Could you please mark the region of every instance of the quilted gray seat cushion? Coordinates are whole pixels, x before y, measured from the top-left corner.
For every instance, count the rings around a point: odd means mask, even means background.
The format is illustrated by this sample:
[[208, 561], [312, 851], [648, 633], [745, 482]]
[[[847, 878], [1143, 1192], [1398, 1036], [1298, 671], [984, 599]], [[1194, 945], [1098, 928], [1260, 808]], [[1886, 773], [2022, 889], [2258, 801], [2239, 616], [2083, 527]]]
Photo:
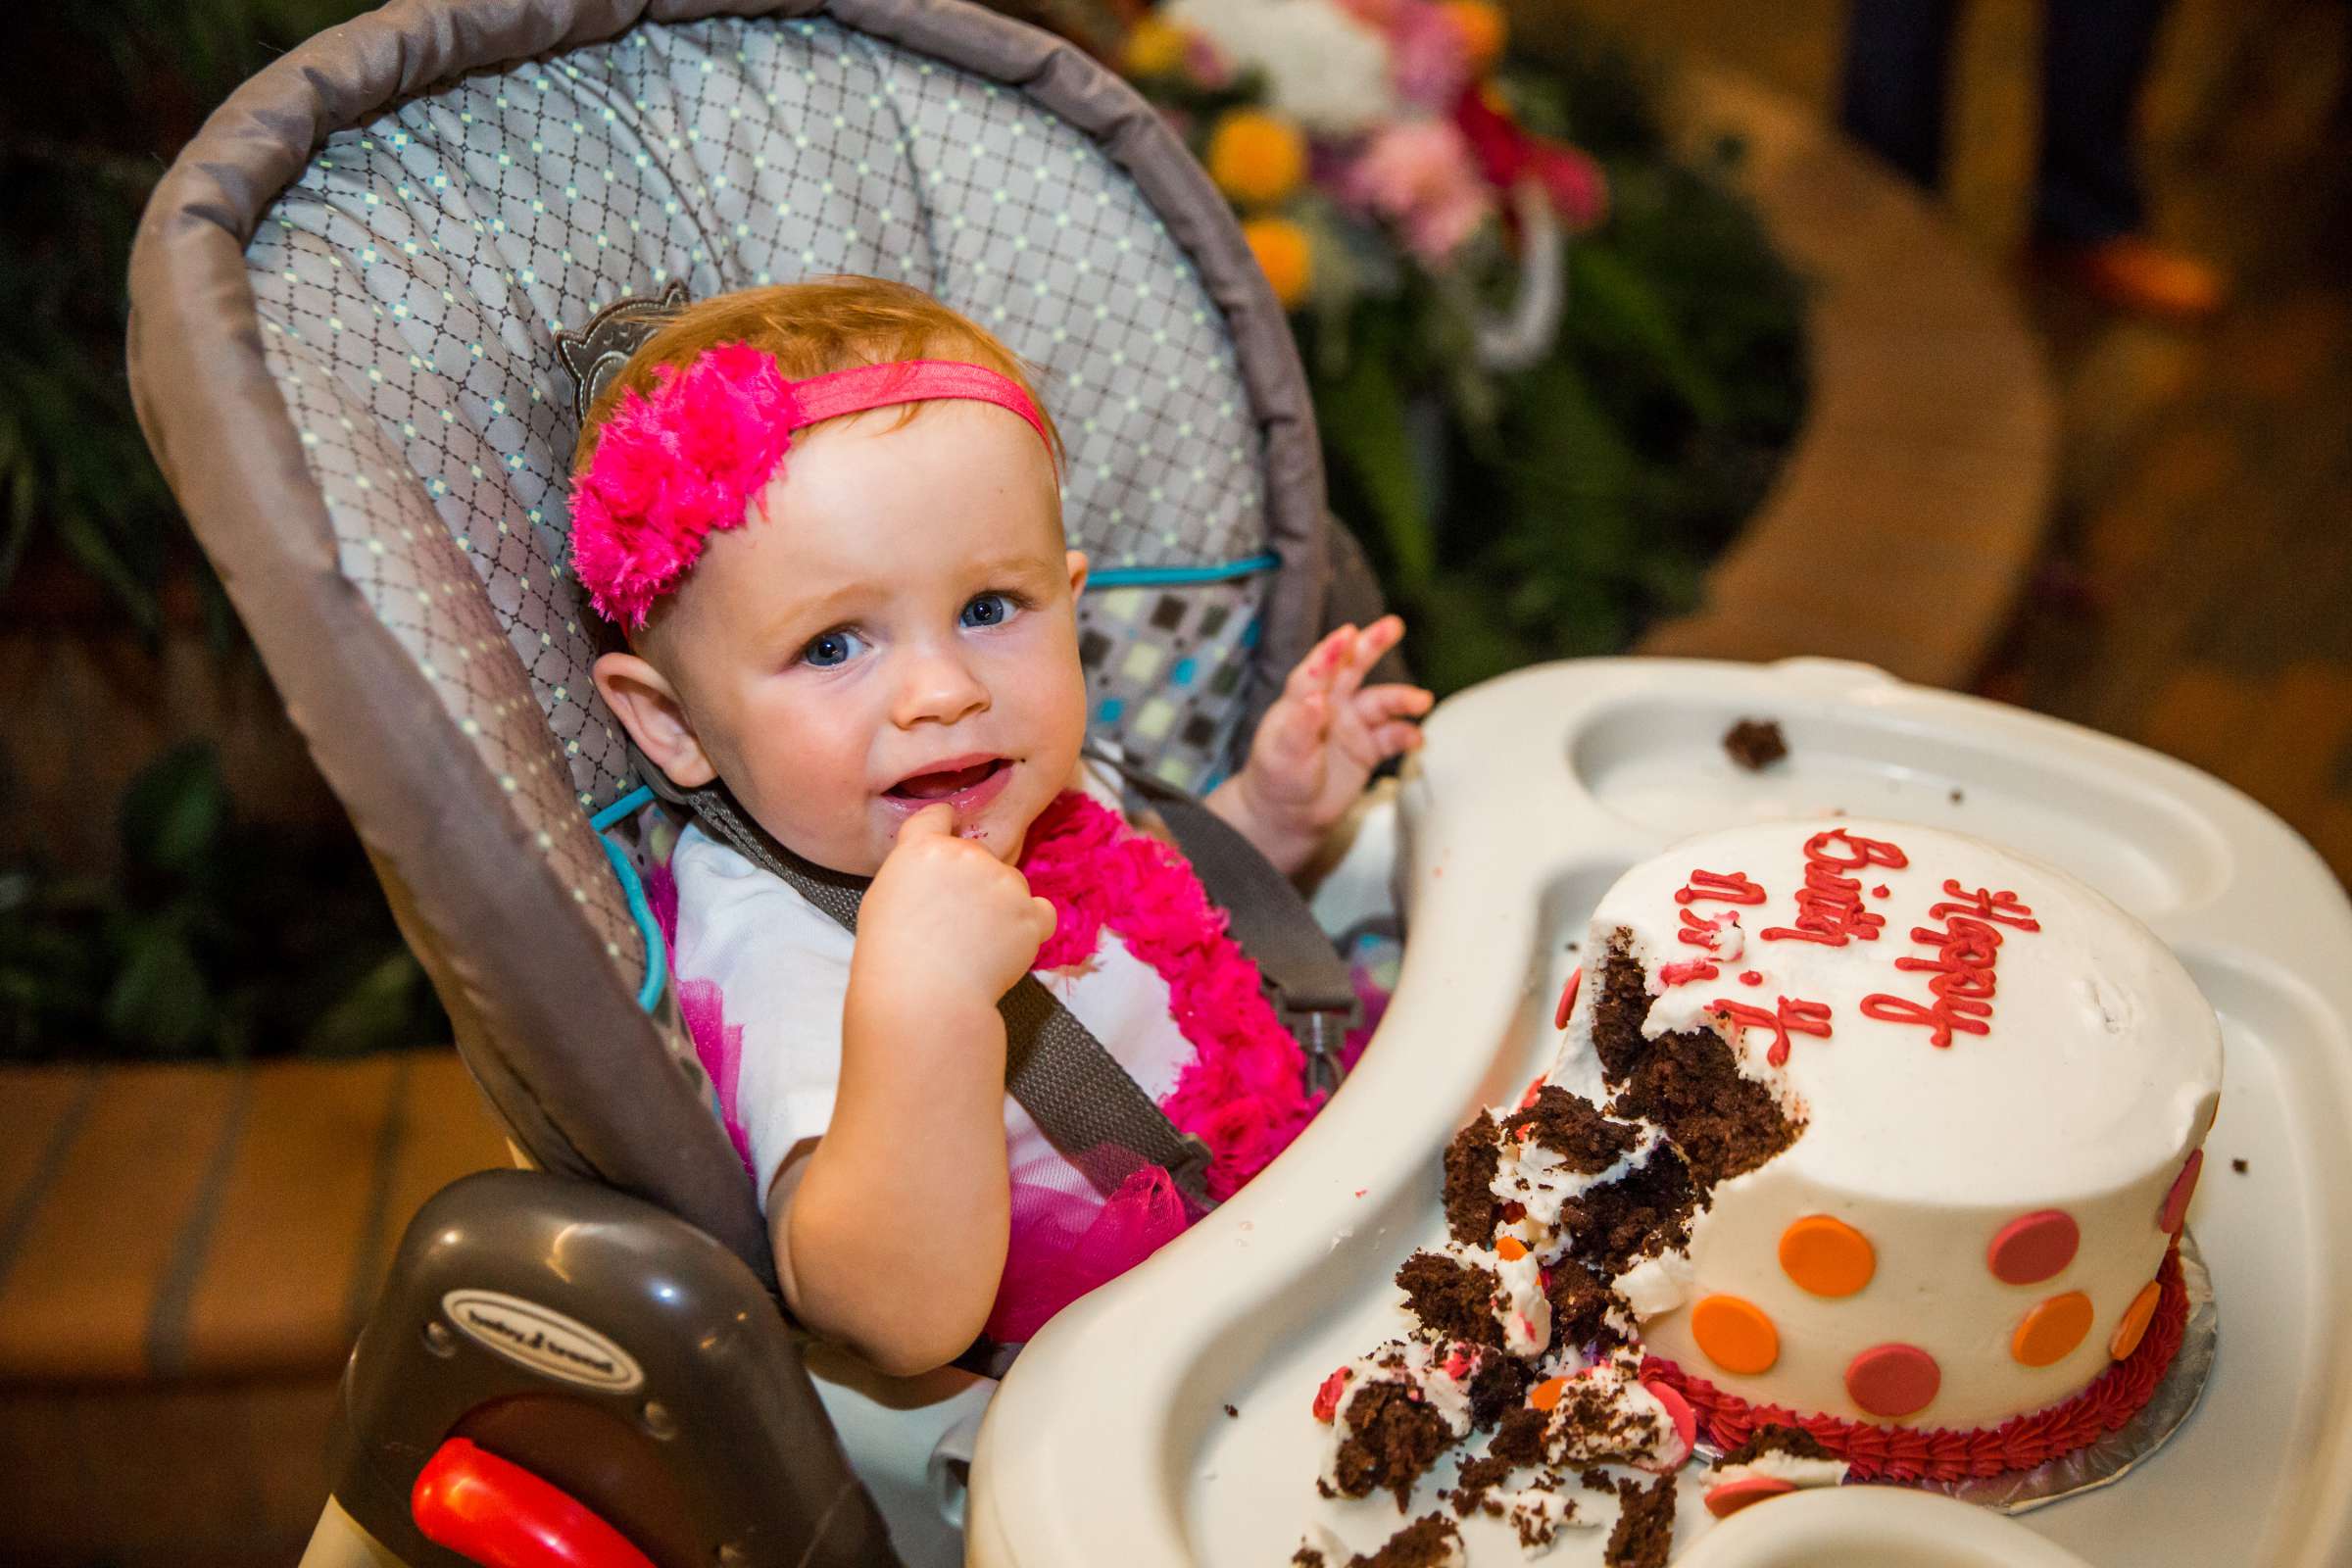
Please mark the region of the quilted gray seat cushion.
[[[574, 432], [551, 336], [614, 299], [683, 277], [696, 295], [840, 270], [914, 282], [990, 327], [1042, 369], [1045, 396], [1070, 446], [1065, 517], [1103, 584], [1081, 607], [1096, 723], [1174, 782], [1203, 785], [1228, 758], [1270, 557], [1257, 435], [1225, 324], [1190, 261], [1131, 182], [1087, 137], [1010, 90], [827, 20], [724, 19], [641, 27], [609, 42], [458, 80], [331, 136], [267, 216], [247, 251], [269, 366], [284, 394], [336, 532], [343, 570], [416, 660], [527, 819], [609, 801], [625, 787], [625, 751], [587, 675], [596, 642], [564, 561], [564, 474]], [[576, 896], [616, 938], [627, 929], [609, 881], [590, 863], [564, 868]]]

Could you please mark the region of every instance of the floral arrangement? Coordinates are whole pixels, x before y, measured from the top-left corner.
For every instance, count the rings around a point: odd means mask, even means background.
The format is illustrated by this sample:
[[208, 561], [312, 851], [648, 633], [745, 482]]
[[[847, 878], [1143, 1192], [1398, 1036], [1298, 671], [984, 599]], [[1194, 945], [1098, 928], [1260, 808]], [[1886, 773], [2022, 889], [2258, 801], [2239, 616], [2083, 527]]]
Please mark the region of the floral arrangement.
[[1432, 273], [1494, 258], [1494, 247], [1474, 260], [1470, 249], [1521, 182], [1532, 182], [1551, 215], [1574, 230], [1589, 230], [1606, 214], [1606, 180], [1597, 163], [1576, 148], [1532, 135], [1515, 119], [1492, 74], [1501, 55], [1507, 24], [1493, 0], [1170, 0], [1137, 19], [1122, 40], [1120, 64], [1195, 136], [1211, 176], [1244, 216], [1244, 230], [1282, 302], [1297, 309], [1348, 276], [1333, 260], [1378, 250], [1384, 234]]
[[1413, 619], [1416, 673], [1444, 691], [1539, 659], [1622, 650], [1646, 621], [1693, 603], [1703, 567], [1756, 505], [1802, 410], [1799, 295], [1726, 175], [1737, 149], [1700, 168], [1673, 158], [1654, 119], [1655, 86], [1638, 62], [1574, 31], [1518, 39], [1494, 0], [998, 0], [1066, 34], [1120, 70], [1183, 135], [1226, 198], [1298, 336], [1316, 398], [1335, 507], [1364, 540], [1391, 598]]

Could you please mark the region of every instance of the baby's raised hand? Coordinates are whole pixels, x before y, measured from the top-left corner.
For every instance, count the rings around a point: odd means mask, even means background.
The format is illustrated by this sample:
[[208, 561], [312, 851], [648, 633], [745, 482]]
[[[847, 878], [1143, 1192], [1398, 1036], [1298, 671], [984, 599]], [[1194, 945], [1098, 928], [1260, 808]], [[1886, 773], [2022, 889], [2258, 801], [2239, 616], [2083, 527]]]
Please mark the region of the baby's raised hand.
[[1421, 745], [1421, 732], [1414, 720], [1429, 710], [1434, 700], [1428, 690], [1402, 683], [1366, 687], [1362, 684], [1372, 665], [1403, 637], [1402, 619], [1391, 613], [1367, 627], [1344, 626], [1326, 636], [1292, 671], [1279, 698], [1260, 722], [1243, 770], [1212, 794], [1208, 802], [1287, 873], [1301, 866], [1323, 832], [1343, 815], [1382, 760]]
[[862, 901], [853, 960], [852, 985], [869, 984], [919, 1009], [975, 1004], [990, 1008], [1029, 970], [1043, 942], [1053, 933], [1056, 918], [1053, 904], [1030, 893], [1024, 875], [976, 843], [955, 836], [955, 808], [943, 803], [917, 811], [905, 822]]

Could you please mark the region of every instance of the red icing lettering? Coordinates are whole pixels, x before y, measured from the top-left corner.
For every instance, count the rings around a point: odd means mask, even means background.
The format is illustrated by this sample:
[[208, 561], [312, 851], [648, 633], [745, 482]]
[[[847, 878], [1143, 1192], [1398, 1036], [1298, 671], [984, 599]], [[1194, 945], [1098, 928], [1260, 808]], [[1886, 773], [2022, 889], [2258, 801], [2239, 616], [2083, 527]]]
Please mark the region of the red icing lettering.
[[1670, 988], [1698, 980], [1715, 978], [1720, 972], [1717, 965], [1703, 958], [1664, 963], [1657, 973], [1662, 985]]
[[[1867, 909], [1859, 880], [1845, 873], [1865, 865], [1882, 864], [1901, 868], [1909, 862], [1898, 847], [1837, 829], [1816, 834], [1805, 844], [1805, 878], [1795, 898], [1797, 912], [1792, 926], [1767, 928], [1758, 933], [1761, 940], [1799, 940], [1841, 948], [1854, 938], [1876, 941], [1885, 924], [1884, 917]], [[1881, 886], [1875, 895], [1884, 899], [1886, 890]], [[1835, 853], [1840, 843], [1848, 853]]]
[[1762, 984], [1763, 977], [1759, 971], [1751, 969], [1741, 972], [1738, 977], [1741, 983], [1750, 987]]
[[1681, 927], [1678, 933], [1680, 942], [1715, 952], [1720, 951], [1723, 936], [1727, 930], [1737, 930], [1739, 923], [1737, 910], [1727, 909], [1712, 918], [1702, 918], [1687, 907], [1679, 910]]
[[2037, 933], [2040, 927], [2032, 910], [2011, 891], [1994, 892], [1981, 888], [1972, 892], [1963, 888], [1956, 880], [1947, 878], [1943, 885], [1944, 892], [1963, 902], [1936, 903], [1928, 911], [1931, 919], [1959, 914]]
[[1824, 1038], [1832, 1037], [1831, 1012], [1827, 1004], [1779, 997], [1773, 1011], [1726, 999], [1717, 999], [1707, 1004], [1710, 1011], [1724, 1016], [1743, 1034], [1747, 1028], [1771, 1029], [1775, 1038], [1767, 1053], [1767, 1062], [1775, 1067], [1785, 1064], [1790, 1053], [1789, 1035], [1793, 1032]]
[[1995, 967], [2002, 941], [2001, 926], [2037, 933], [2040, 928], [2032, 911], [2013, 892], [1969, 891], [1947, 878], [1943, 890], [1960, 902], [1940, 902], [1931, 906], [1930, 917], [1945, 920], [1943, 928], [1918, 927], [1911, 932], [1913, 941], [1936, 950], [1932, 957], [1907, 956], [1894, 960], [1897, 970], [1931, 973], [1929, 1004], [1882, 993], [1865, 997], [1859, 1006], [1866, 1017], [1928, 1028], [1932, 1046], [1949, 1048], [1955, 1033], [1988, 1035], [1996, 985]]
[[1755, 905], [1765, 902], [1766, 892], [1741, 872], [1719, 873], [1693, 868], [1686, 886], [1675, 894], [1676, 903], [1686, 906], [1701, 900], [1711, 900], [1740, 905]]

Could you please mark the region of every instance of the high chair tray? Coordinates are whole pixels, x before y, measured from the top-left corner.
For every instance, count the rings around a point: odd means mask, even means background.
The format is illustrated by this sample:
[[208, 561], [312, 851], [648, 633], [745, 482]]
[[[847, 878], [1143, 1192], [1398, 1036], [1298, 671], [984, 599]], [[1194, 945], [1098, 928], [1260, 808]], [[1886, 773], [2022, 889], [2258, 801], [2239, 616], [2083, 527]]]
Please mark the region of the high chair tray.
[[[1066, 1311], [1024, 1351], [988, 1412], [974, 1468], [967, 1561], [989, 1568], [1286, 1564], [1313, 1519], [1368, 1552], [1407, 1518], [1429, 1511], [1452, 1464], [1440, 1463], [1401, 1517], [1389, 1497], [1327, 1503], [1314, 1491], [1329, 1438], [1309, 1409], [1322, 1376], [1406, 1326], [1392, 1274], [1411, 1250], [1441, 1242], [1440, 1151], [1478, 1107], [1506, 1102], [1555, 1054], [1550, 1012], [1594, 902], [1622, 869], [1683, 836], [1739, 822], [1838, 808], [1965, 830], [2069, 869], [2135, 912], [2175, 948], [2222, 1018], [2226, 1091], [2189, 1222], [2211, 1270], [2221, 1325], [2217, 1362], [2200, 1408], [2167, 1446], [2117, 1484], [2023, 1515], [2013, 1523], [2097, 1565], [2345, 1564], [2352, 1548], [2352, 905], [2309, 846], [2252, 801], [2196, 770], [2124, 742], [1996, 704], [1903, 684], [1870, 667], [1812, 660], [1758, 665], [1604, 659], [1539, 666], [1481, 685], [1441, 705], [1398, 801], [1396, 878], [1409, 933], [1397, 991], [1359, 1067], [1319, 1120], [1252, 1185], [1147, 1264]], [[1719, 739], [1740, 717], [1778, 719], [1790, 756], [1759, 774], [1737, 768]], [[1506, 1525], [1477, 1518], [1462, 1525], [1472, 1568], [1526, 1560]], [[1684, 1471], [1676, 1556], [1710, 1533], [1694, 1464]], [[1600, 1562], [1606, 1530], [1563, 1530], [1545, 1564], [1574, 1568]]]

